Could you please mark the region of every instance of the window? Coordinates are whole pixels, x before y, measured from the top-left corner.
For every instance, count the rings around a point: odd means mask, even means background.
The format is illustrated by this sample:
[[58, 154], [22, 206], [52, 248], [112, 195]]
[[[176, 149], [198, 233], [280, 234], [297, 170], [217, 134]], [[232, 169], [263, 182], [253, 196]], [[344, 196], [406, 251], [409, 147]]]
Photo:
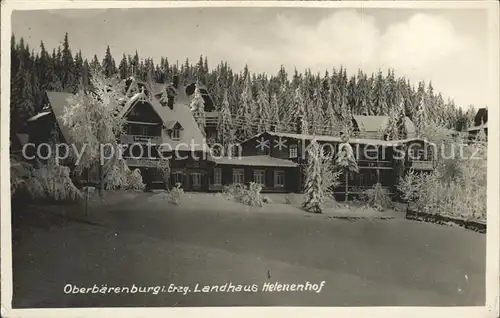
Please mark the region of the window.
[[289, 149], [289, 157], [292, 158], [297, 158], [298, 156], [298, 150], [297, 145], [291, 145]]
[[409, 159], [412, 160], [424, 160], [425, 156], [425, 152], [423, 149], [415, 147], [412, 147], [412, 149], [409, 149]]
[[180, 183], [181, 187], [183, 184], [183, 177], [184, 175], [182, 171], [174, 171], [172, 174], [172, 181], [174, 186], [178, 183]]
[[254, 182], [258, 184], [265, 185], [265, 171], [263, 170], [254, 170]]
[[180, 140], [180, 129], [178, 128], [174, 128], [172, 131], [172, 139], [175, 140]]
[[92, 164], [90, 168], [88, 170], [88, 181], [91, 182], [97, 182], [100, 180], [99, 173], [99, 165], [97, 164]]
[[164, 183], [165, 181], [164, 177], [160, 169], [150, 169], [152, 170], [150, 174], [151, 182], [156, 183]]
[[274, 187], [284, 187], [284, 183], [285, 175], [284, 171], [278, 170], [277, 169], [274, 173]]
[[[358, 175], [359, 181], [359, 185], [362, 186], [366, 187], [370, 187], [377, 183], [377, 174], [376, 170], [372, 169], [367, 169], [365, 170], [361, 170], [359, 174]], [[350, 177], [355, 175], [353, 173], [349, 173]]]
[[368, 145], [364, 148], [364, 156], [366, 160], [377, 160], [378, 158], [378, 149], [372, 147]]
[[128, 133], [131, 135], [140, 135], [141, 133], [141, 131], [140, 126], [134, 125], [135, 124], [130, 124], [128, 129]]
[[199, 172], [192, 172], [191, 174], [192, 182], [192, 186], [195, 187], [200, 187], [201, 185], [201, 173]]
[[222, 179], [221, 168], [214, 168], [214, 175], [213, 184], [216, 185], [221, 185], [222, 183]]
[[233, 184], [240, 184], [244, 183], [244, 170], [242, 169], [233, 169]]

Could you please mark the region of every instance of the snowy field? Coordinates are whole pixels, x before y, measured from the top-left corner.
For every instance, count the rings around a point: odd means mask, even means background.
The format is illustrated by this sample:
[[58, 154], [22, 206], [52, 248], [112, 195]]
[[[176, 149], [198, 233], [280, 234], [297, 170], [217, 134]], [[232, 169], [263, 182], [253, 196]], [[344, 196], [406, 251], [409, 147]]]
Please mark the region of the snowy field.
[[[118, 192], [107, 192], [104, 204], [91, 201], [88, 218], [95, 226], [41, 212], [38, 207], [23, 211], [15, 211], [13, 256], [14, 262], [14, 307], [137, 306], [217, 306], [240, 305], [349, 306], [372, 305], [384, 306], [405, 305], [480, 305], [484, 303], [485, 273], [485, 236], [465, 229], [407, 221], [402, 212], [393, 212], [395, 219], [381, 220], [374, 217], [351, 221], [328, 218], [332, 215], [346, 214], [340, 210], [317, 214], [307, 213], [297, 208], [300, 198], [290, 204], [279, 203], [281, 195], [268, 195], [275, 202], [260, 208], [247, 207], [214, 194], [186, 194], [179, 206], [168, 204], [163, 193], [128, 193], [125, 197]], [[168, 285], [172, 283], [187, 286], [230, 283], [262, 285], [267, 282], [296, 283], [326, 281], [322, 293], [189, 293], [185, 295], [173, 293], [123, 295], [67, 295], [62, 291], [65, 284], [90, 285]], [[67, 215], [72, 209], [65, 207]], [[374, 216], [374, 211], [364, 214]]]

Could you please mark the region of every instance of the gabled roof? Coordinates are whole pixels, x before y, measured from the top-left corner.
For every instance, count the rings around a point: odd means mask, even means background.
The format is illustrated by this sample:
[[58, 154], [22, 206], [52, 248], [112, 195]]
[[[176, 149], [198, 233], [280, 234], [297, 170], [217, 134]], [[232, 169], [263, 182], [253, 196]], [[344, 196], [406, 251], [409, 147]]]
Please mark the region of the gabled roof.
[[64, 114], [64, 108], [71, 103], [71, 101], [74, 95], [70, 93], [59, 92], [47, 91], [46, 94], [49, 101], [50, 107], [54, 116], [55, 117], [60, 130], [65, 140], [67, 141], [70, 139], [70, 135], [69, 128], [63, 124], [62, 117]]
[[154, 83], [148, 84], [143, 81], [137, 81], [137, 83], [152, 87], [153, 96], [168, 88], [172, 90], [176, 93], [173, 109], [167, 106], [162, 106], [156, 98], [152, 98], [150, 102], [154, 109], [160, 116], [165, 123], [171, 121], [177, 121], [183, 129], [180, 140], [174, 141], [169, 139], [164, 141], [169, 147], [166, 149], [171, 148], [175, 149], [178, 145], [185, 144], [194, 146], [194, 150], [203, 151], [210, 149], [206, 144], [204, 137], [189, 108], [189, 100], [185, 92], [185, 87], [181, 85], [176, 89], [172, 84]]
[[183, 126], [179, 124], [181, 123], [177, 123], [179, 122], [175, 120], [173, 120], [165, 122], [165, 128], [170, 130], [174, 128], [176, 125], [177, 124], [178, 124], [182, 127]]
[[299, 165], [293, 161], [282, 159], [276, 158], [266, 155], [261, 155], [257, 156], [253, 156], [231, 157], [213, 158], [212, 160], [218, 165], [230, 165], [253, 166], [259, 166], [264, 167], [262, 166], [285, 167], [296, 167]]
[[152, 104], [150, 99], [146, 96], [144, 92], [139, 92], [141, 93], [137, 93], [130, 98], [125, 104], [121, 110], [119, 116], [123, 117], [127, 115], [136, 104], [138, 102], [142, 102], [150, 104], [152, 107], [154, 112], [159, 116], [162, 121], [162, 122], [165, 127], [165, 121], [158, 112]]
[[488, 109], [486, 108], [479, 108], [475, 116], [474, 121], [475, 126], [480, 126], [481, 124], [481, 122], [487, 123], [488, 119]]
[[[385, 127], [388, 121], [389, 116], [373, 116], [357, 115], [352, 116], [355, 120], [361, 132], [370, 132], [375, 133], [379, 131], [381, 127]], [[405, 117], [405, 125], [408, 136], [413, 136], [416, 131], [415, 126], [411, 120], [407, 117]]]
[[[165, 140], [164, 142], [169, 144], [173, 149], [178, 144], [194, 145], [194, 150], [203, 151], [209, 149], [201, 132], [188, 106], [187, 97], [182, 93], [183, 89], [178, 89], [177, 92], [176, 102], [173, 109], [161, 105], [157, 99], [153, 98], [148, 101], [164, 123], [175, 120], [183, 127], [183, 131], [181, 135], [181, 139], [177, 141]], [[47, 91], [46, 93], [52, 110], [57, 120], [57, 122], [65, 139], [68, 140], [69, 136], [69, 129], [62, 124], [61, 116], [64, 114], [64, 107], [69, 104], [71, 99], [74, 95], [70, 93], [55, 92]], [[129, 100], [119, 114], [123, 116], [134, 103]]]

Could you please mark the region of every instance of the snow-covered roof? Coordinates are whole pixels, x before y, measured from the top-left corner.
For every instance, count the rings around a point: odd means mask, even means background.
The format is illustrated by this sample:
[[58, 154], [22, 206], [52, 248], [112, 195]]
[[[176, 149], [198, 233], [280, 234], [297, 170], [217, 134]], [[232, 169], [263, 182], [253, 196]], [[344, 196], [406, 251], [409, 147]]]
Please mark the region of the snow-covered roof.
[[165, 128], [169, 129], [173, 129], [178, 122], [179, 121], [173, 120], [165, 122]]
[[262, 167], [266, 166], [287, 167], [296, 167], [299, 165], [293, 161], [282, 159], [276, 158], [266, 155], [261, 155], [257, 156], [251, 156], [233, 157], [211, 158], [217, 165], [231, 165], [254, 166], [262, 166]]
[[[360, 132], [368, 132], [377, 133], [381, 127], [385, 127], [390, 116], [376, 116], [358, 115], [354, 115], [353, 117], [357, 124]], [[407, 132], [409, 136], [413, 136], [416, 131], [414, 123], [407, 117], [405, 117], [405, 127]]]
[[479, 108], [474, 118], [474, 122], [475, 126], [480, 126], [482, 122], [487, 123], [488, 119], [488, 110], [485, 106], [485, 108]]
[[64, 114], [64, 108], [71, 103], [71, 99], [72, 99], [74, 95], [70, 93], [59, 92], [47, 91], [46, 94], [52, 111], [55, 117], [60, 130], [65, 140], [69, 140], [70, 136], [69, 128], [63, 124], [62, 117]]
[[[162, 106], [156, 98], [148, 99], [148, 103], [152, 106], [154, 110], [160, 117], [164, 123], [171, 121], [175, 121], [179, 123], [183, 129], [180, 140], [173, 141], [166, 137], [164, 138], [163, 142], [174, 148], [179, 144], [195, 145], [190, 150], [204, 151], [209, 149], [203, 136], [201, 131], [188, 107], [189, 103], [183, 93], [184, 89], [181, 88], [177, 90], [176, 102], [173, 108]], [[57, 120], [58, 124], [65, 139], [68, 140], [69, 136], [69, 131], [67, 127], [62, 124], [61, 116], [64, 114], [64, 107], [69, 104], [70, 100], [74, 95], [70, 93], [56, 92], [47, 91], [46, 93], [53, 112]], [[125, 115], [134, 103], [129, 100], [120, 112], [121, 116]], [[130, 99], [134, 102], [134, 96]]]
[[42, 117], [43, 117], [50, 114], [52, 112], [50, 111], [45, 111], [40, 113], [36, 115], [35, 115], [27, 120], [29, 122], [35, 121]]
[[[288, 133], [274, 132], [264, 132], [270, 135], [285, 138], [297, 139], [302, 140], [311, 140], [316, 139], [317, 141], [332, 142], [339, 142], [337, 143], [343, 142], [342, 137], [338, 136], [315, 135], [303, 134]], [[350, 138], [348, 143], [355, 144], [366, 144], [381, 145], [385, 145], [389, 146], [395, 144], [395, 141], [388, 141], [377, 139]], [[261, 133], [255, 137], [257, 137], [265, 133]]]

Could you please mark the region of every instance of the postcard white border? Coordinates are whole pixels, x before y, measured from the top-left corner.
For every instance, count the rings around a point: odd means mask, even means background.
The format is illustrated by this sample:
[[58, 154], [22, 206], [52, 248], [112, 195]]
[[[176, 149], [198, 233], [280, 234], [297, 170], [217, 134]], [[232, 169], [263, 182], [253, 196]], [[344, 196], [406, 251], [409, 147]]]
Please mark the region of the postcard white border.
[[487, 257], [486, 282], [486, 306], [482, 307], [226, 307], [186, 308], [127, 308], [43, 309], [11, 309], [12, 291], [11, 217], [10, 212], [10, 183], [5, 181], [9, 178], [9, 116], [8, 107], [10, 96], [10, 59], [11, 13], [14, 10], [81, 9], [129, 8], [200, 7], [312, 7], [335, 8], [384, 8], [419, 9], [486, 9], [489, 13], [489, 117], [499, 123], [499, 94], [500, 90], [499, 71], [499, 4], [495, 1], [306, 1], [133, 1], [56, 1], [23, 1], [3, 0], [1, 4], [1, 86], [0, 138], [1, 142], [0, 164], [1, 188], [0, 196], [1, 226], [1, 314], [6, 317], [108, 317], [115, 314], [121, 317], [127, 317], [159, 315], [173, 315], [180, 317], [232, 317], [236, 315], [250, 317], [287, 317], [291, 316], [316, 317], [373, 317], [377, 316], [418, 317], [428, 316], [445, 317], [499, 317], [499, 264], [500, 244], [499, 227], [500, 223], [499, 210], [499, 136], [498, 124], [489, 126], [487, 203], [488, 209]]

